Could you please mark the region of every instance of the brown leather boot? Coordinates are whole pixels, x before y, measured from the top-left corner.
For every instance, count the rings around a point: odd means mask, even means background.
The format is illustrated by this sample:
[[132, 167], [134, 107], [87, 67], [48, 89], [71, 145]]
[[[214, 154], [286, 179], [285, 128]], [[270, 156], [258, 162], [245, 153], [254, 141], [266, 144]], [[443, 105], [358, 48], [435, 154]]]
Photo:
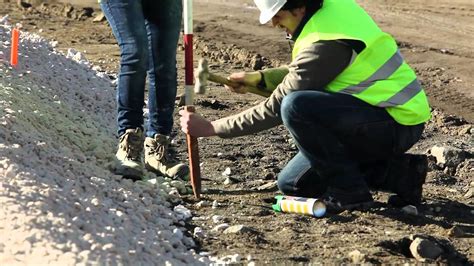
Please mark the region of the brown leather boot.
[[189, 179], [189, 169], [187, 165], [179, 162], [171, 156], [170, 151], [170, 138], [167, 136], [159, 134], [156, 134], [154, 138], [147, 137], [144, 144], [145, 150], [145, 167], [149, 170], [158, 174], [166, 176], [172, 178], [179, 178], [185, 180]]
[[143, 131], [139, 128], [134, 129], [127, 129], [124, 134], [120, 136], [119, 141], [119, 146], [116, 155], [117, 163], [113, 167], [112, 171], [116, 174], [121, 175], [128, 178], [137, 179], [141, 179], [143, 175], [143, 164], [142, 160], [143, 142]]

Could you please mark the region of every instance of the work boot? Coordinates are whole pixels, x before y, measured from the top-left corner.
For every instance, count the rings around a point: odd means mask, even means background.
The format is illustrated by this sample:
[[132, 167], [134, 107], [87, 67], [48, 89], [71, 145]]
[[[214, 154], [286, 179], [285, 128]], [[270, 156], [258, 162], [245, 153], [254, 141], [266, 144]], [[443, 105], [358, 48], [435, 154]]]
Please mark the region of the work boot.
[[371, 207], [374, 202], [371, 194], [367, 186], [362, 186], [358, 187], [353, 187], [345, 189], [338, 188], [332, 187], [328, 187], [327, 191], [320, 197], [326, 205], [327, 211], [333, 213], [339, 213], [345, 210], [353, 210], [357, 209], [364, 210]]
[[179, 162], [171, 156], [170, 151], [170, 137], [165, 135], [157, 134], [153, 137], [155, 138], [147, 137], [145, 140], [144, 146], [145, 148], [145, 167], [149, 170], [158, 174], [166, 176], [172, 178], [179, 178], [185, 180], [189, 179], [189, 169], [187, 165]]
[[124, 134], [119, 137], [119, 145], [116, 157], [118, 161], [117, 165], [113, 169], [113, 173], [129, 178], [136, 180], [141, 179], [143, 175], [143, 164], [142, 160], [143, 142], [143, 131], [139, 128], [134, 129], [127, 129]]
[[387, 184], [390, 192], [397, 193], [389, 198], [388, 203], [393, 206], [400, 207], [408, 205], [420, 205], [422, 198], [422, 187], [425, 182], [428, 168], [428, 161], [426, 155], [412, 154], [403, 154], [403, 155], [394, 159], [390, 160], [388, 172], [386, 179]]

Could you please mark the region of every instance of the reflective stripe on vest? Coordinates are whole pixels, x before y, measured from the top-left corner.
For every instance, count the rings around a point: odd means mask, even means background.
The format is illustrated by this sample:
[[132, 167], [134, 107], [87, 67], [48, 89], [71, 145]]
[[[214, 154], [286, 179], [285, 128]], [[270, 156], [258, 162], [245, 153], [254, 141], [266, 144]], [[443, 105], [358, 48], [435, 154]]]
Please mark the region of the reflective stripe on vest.
[[[397, 50], [394, 55], [371, 76], [367, 79], [363, 81], [356, 85], [350, 86], [338, 91], [338, 92], [352, 95], [360, 93], [364, 91], [374, 84], [379, 80], [388, 79], [403, 63], [403, 59], [399, 51]], [[375, 105], [379, 107], [391, 107], [399, 105], [402, 105], [407, 102], [423, 89], [415, 78], [414, 80], [401, 90], [389, 99], [387, 101], [383, 101]]]

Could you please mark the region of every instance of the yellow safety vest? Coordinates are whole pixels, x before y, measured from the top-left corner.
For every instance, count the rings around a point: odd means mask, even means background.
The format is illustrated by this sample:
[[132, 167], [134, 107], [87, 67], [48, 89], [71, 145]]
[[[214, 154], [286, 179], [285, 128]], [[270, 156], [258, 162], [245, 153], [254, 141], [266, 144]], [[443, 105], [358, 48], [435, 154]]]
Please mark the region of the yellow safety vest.
[[349, 94], [375, 106], [385, 108], [390, 115], [399, 123], [405, 125], [414, 125], [422, 123], [430, 119], [431, 115], [428, 100], [416, 77], [415, 73], [404, 60], [399, 51], [395, 41], [390, 35], [382, 31], [364, 10], [352, 0], [325, 0], [322, 8], [314, 14], [304, 26], [295, 43], [292, 54], [293, 60], [302, 49], [320, 40], [340, 40], [345, 39], [362, 41], [365, 45], [365, 49], [357, 55], [350, 65], [331, 82], [326, 86], [326, 91]]

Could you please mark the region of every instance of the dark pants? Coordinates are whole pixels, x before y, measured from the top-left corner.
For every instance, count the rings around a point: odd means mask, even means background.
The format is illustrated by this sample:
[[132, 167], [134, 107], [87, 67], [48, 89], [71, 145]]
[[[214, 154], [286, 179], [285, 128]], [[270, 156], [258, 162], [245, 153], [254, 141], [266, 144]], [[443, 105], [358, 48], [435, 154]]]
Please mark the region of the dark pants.
[[355, 187], [366, 186], [366, 179], [365, 170], [373, 164], [377, 164], [403, 154], [420, 138], [425, 125], [405, 126], [398, 123], [382, 108], [372, 106], [354, 97], [349, 95], [316, 91], [297, 91], [284, 97], [281, 108], [282, 121], [296, 142], [299, 152], [287, 165], [278, 176], [278, 186], [283, 193], [290, 195], [296, 195], [309, 197], [316, 196], [325, 191], [328, 186], [344, 189]]
[[118, 81], [117, 97], [118, 119], [118, 136], [122, 135], [126, 129], [143, 127], [143, 113], [145, 86], [145, 80], [148, 73], [149, 90], [148, 97], [149, 118], [146, 135], [151, 137], [158, 133], [168, 135], [172, 132], [173, 121], [174, 103], [176, 95], [177, 84], [176, 53], [181, 24], [182, 10], [182, 0], [101, 0], [101, 8], [105, 14], [120, 47], [121, 54], [120, 71]]

